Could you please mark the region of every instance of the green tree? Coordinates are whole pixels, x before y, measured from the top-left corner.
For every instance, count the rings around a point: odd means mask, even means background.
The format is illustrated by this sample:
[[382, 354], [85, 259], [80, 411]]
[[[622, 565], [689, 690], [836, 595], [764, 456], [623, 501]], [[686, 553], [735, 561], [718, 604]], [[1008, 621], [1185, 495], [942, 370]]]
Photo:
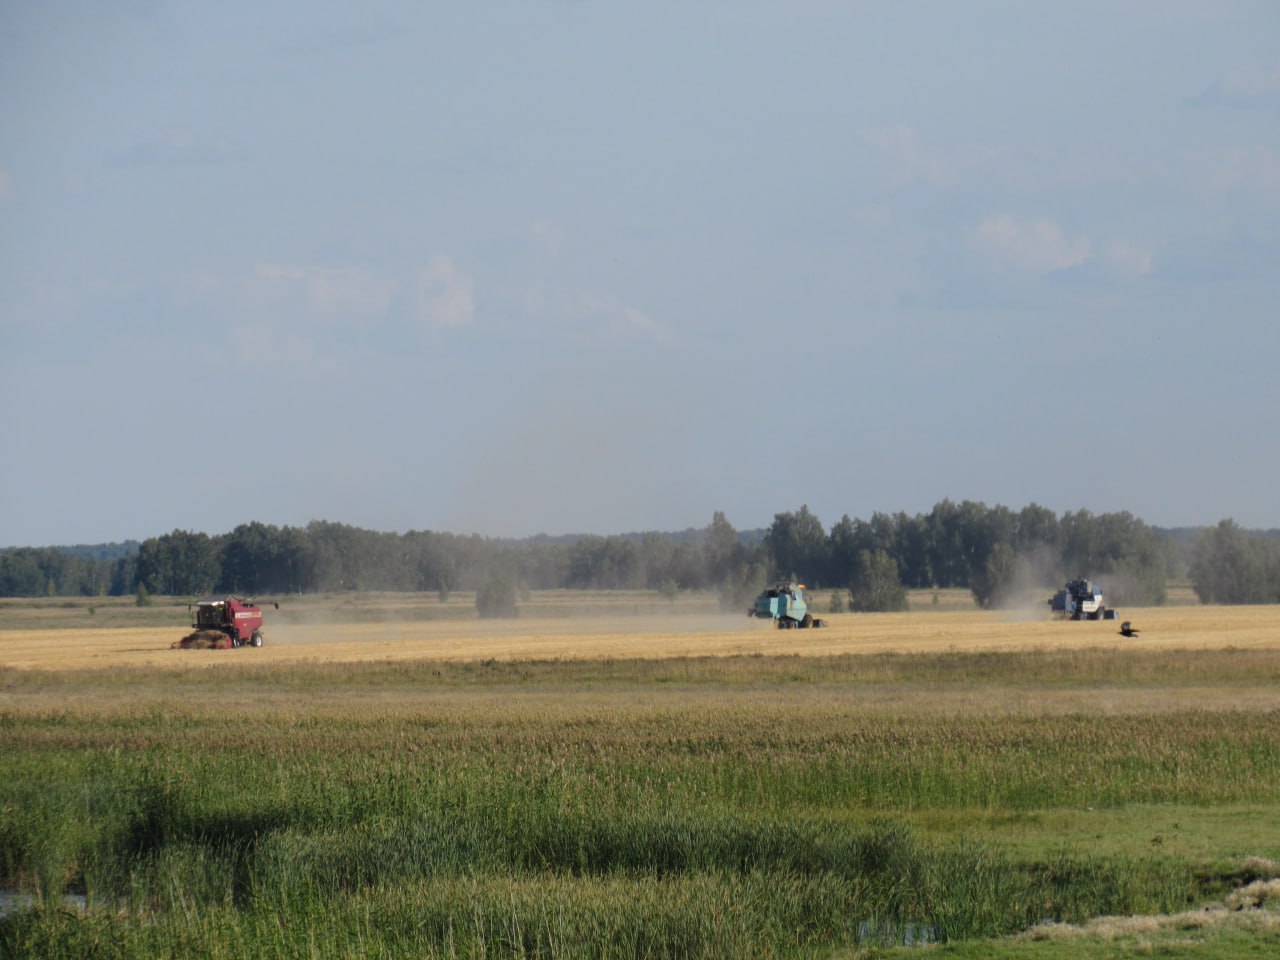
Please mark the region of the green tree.
[[856, 576], [859, 553], [873, 549], [873, 541], [871, 527], [861, 520], [853, 520], [846, 513], [832, 528], [828, 537], [827, 550], [828, 564], [825, 579], [831, 585], [847, 587], [853, 583]]
[[1248, 534], [1229, 517], [1200, 535], [1190, 570], [1194, 588], [1202, 603], [1240, 604], [1280, 602], [1280, 549], [1272, 541]]
[[1059, 547], [1059, 530], [1057, 517], [1051, 510], [1034, 503], [1024, 506], [1017, 516], [1014, 547], [1020, 553], [1027, 554], [1039, 548], [1048, 548], [1056, 554]]
[[1016, 553], [1013, 547], [1007, 542], [999, 542], [992, 548], [981, 572], [971, 578], [970, 588], [979, 606], [985, 610], [1002, 606], [1012, 601], [1020, 590], [1030, 585], [1031, 566], [1026, 558]]
[[896, 531], [896, 550], [895, 557], [899, 565], [899, 573], [904, 585], [917, 588], [926, 588], [935, 584], [929, 561], [929, 532], [924, 516], [909, 517], [905, 512], [900, 512], [894, 516]]
[[[300, 592], [305, 589], [363, 589], [380, 582], [383, 589], [411, 589], [414, 585], [399, 535], [386, 535], [336, 524], [312, 523], [305, 529], [286, 526], [282, 528], [256, 521], [238, 526], [221, 540], [222, 569], [221, 588], [235, 593]], [[323, 569], [333, 580], [325, 585], [318, 583]], [[388, 555], [395, 558], [394, 573], [389, 573]], [[332, 568], [323, 564], [328, 560], [334, 561]]]
[[23, 547], [0, 552], [0, 594], [11, 597], [24, 596], [33, 597], [38, 595], [48, 578], [41, 562], [41, 550]]
[[750, 608], [755, 598], [764, 587], [767, 579], [765, 569], [761, 560], [748, 558], [733, 572], [726, 576], [717, 589], [720, 609], [727, 612], [738, 611], [744, 612]]
[[776, 578], [784, 578], [794, 575], [817, 587], [828, 569], [827, 550], [827, 536], [818, 518], [804, 504], [799, 511], [776, 514], [773, 522], [764, 536], [764, 547]]
[[681, 589], [697, 589], [713, 585], [708, 575], [701, 546], [687, 541], [672, 544], [666, 543], [661, 553], [646, 559], [647, 583], [651, 585], [671, 580]]
[[1085, 509], [1075, 513], [1065, 513], [1060, 523], [1062, 567], [1070, 577], [1087, 577], [1102, 582], [1109, 604], [1160, 604], [1166, 599], [1166, 570], [1164, 554], [1150, 528], [1142, 521], [1125, 511], [1095, 516]]
[[170, 533], [144, 541], [140, 546], [136, 561], [136, 574], [138, 581], [146, 584], [150, 593], [168, 595], [203, 595], [213, 590], [220, 578], [221, 565], [219, 544], [204, 533], [176, 529]]
[[111, 566], [108, 589], [108, 593], [112, 596], [123, 597], [134, 591], [137, 583], [136, 568], [136, 553], [116, 559]]
[[965, 511], [947, 498], [935, 505], [926, 519], [929, 535], [929, 564], [936, 585], [942, 587], [968, 586], [971, 569], [967, 540], [967, 529], [972, 519], [972, 510]]
[[745, 551], [736, 531], [722, 511], [715, 511], [711, 522], [706, 531], [706, 537], [702, 550], [706, 581], [710, 585], [719, 586], [736, 574], [743, 561]]
[[476, 606], [480, 618], [493, 618], [516, 617], [518, 613], [516, 584], [509, 578], [501, 574], [494, 574], [489, 577], [481, 588], [477, 591]]
[[857, 612], [893, 612], [906, 610], [908, 606], [907, 592], [899, 578], [896, 561], [883, 550], [863, 551], [859, 554], [855, 579], [850, 591], [850, 610]]

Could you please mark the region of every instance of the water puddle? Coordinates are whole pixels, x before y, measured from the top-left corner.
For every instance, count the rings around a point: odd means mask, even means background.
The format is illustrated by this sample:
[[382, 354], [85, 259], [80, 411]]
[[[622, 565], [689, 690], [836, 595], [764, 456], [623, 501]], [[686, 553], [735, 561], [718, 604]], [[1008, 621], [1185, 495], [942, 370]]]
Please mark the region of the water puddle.
[[[12, 913], [16, 913], [30, 909], [40, 903], [37, 895], [4, 890], [0, 890], [0, 920]], [[64, 909], [82, 913], [87, 910], [87, 897], [82, 894], [63, 894], [58, 899], [59, 905]]]
[[858, 939], [860, 943], [884, 946], [921, 946], [938, 942], [939, 938], [937, 929], [931, 925], [920, 923], [896, 923], [888, 921], [863, 921], [858, 928]]

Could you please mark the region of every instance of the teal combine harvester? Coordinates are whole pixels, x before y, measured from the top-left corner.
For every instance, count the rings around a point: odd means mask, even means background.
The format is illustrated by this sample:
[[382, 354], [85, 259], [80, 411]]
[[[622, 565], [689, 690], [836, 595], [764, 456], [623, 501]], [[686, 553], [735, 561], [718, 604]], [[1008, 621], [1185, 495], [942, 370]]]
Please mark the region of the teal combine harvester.
[[754, 606], [748, 610], [748, 616], [774, 620], [779, 629], [826, 627], [826, 621], [812, 616], [808, 609], [809, 605], [808, 593], [804, 585], [793, 581], [778, 581], [775, 585], [765, 590], [756, 598]]

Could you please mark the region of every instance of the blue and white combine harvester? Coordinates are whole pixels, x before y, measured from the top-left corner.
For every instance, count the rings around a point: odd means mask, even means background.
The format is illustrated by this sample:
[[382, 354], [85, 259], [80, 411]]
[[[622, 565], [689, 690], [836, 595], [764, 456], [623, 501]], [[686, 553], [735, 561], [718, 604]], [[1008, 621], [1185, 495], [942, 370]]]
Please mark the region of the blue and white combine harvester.
[[1101, 589], [1093, 582], [1083, 579], [1070, 581], [1048, 601], [1052, 613], [1062, 618], [1073, 620], [1116, 620], [1118, 615], [1116, 610], [1105, 608]]

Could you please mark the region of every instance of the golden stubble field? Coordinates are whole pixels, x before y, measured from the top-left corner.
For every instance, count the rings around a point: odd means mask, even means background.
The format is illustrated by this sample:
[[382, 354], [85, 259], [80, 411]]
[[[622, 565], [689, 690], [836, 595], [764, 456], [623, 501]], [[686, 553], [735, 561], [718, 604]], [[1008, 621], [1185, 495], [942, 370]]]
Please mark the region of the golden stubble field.
[[1121, 615], [1141, 630], [1139, 638], [1121, 638], [1117, 621], [1071, 622], [962, 609], [895, 614], [830, 616], [828, 629], [782, 631], [740, 615], [699, 613], [623, 615], [594, 611], [580, 617], [558, 615], [500, 620], [455, 619], [409, 620], [373, 615], [358, 622], [336, 622], [299, 600], [289, 612], [269, 612], [266, 644], [260, 649], [217, 650], [172, 650], [169, 645], [187, 632], [182, 626], [26, 628], [0, 631], [0, 665], [11, 668], [57, 670], [135, 666], [188, 668], [196, 664], [222, 668], [248, 663], [335, 662], [627, 659], [756, 655], [829, 656], [843, 654], [1008, 651], [1074, 648], [1152, 650], [1256, 649], [1280, 647], [1280, 606], [1221, 607], [1175, 606], [1122, 610]]

